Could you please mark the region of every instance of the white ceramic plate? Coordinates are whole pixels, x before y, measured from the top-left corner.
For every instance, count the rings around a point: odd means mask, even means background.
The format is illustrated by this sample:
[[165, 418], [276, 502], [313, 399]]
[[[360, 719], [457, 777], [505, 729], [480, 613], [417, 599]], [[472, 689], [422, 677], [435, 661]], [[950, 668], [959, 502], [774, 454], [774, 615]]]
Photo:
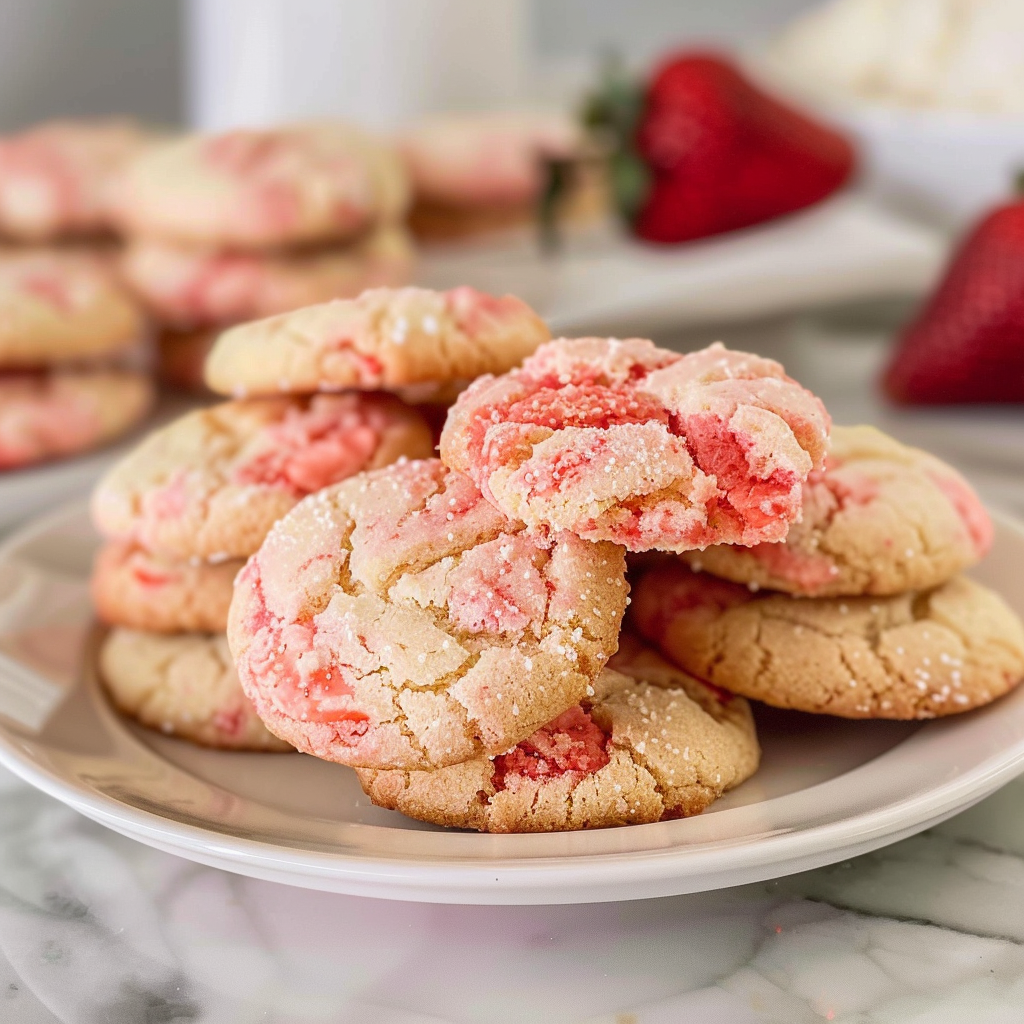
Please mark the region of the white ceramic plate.
[[417, 270], [417, 283], [440, 289], [467, 283], [488, 292], [517, 294], [541, 313], [556, 334], [629, 332], [648, 334], [669, 328], [744, 320], [839, 302], [921, 294], [931, 285], [945, 257], [945, 241], [935, 232], [898, 218], [854, 194], [843, 194], [808, 210], [755, 228], [676, 246], [650, 246], [604, 230], [570, 237], [563, 253], [540, 257], [535, 239], [528, 233], [506, 237], [500, 242], [476, 242], [426, 250]]
[[[774, 877], [851, 857], [915, 833], [972, 804], [1024, 769], [1024, 687], [987, 709], [927, 725], [839, 720], [761, 709], [759, 719], [765, 758], [760, 772], [700, 817], [589, 833], [493, 836], [435, 829], [369, 805], [350, 770], [302, 755], [229, 754], [201, 749], [130, 726], [110, 709], [90, 668], [96, 638], [87, 593], [87, 574], [96, 539], [79, 505], [11, 538], [0, 551], [0, 742], [0, 761], [35, 786], [103, 824], [152, 846], [213, 866], [290, 884], [360, 895], [422, 901], [512, 904], [607, 901], [700, 891]], [[1019, 613], [1024, 613], [1024, 527], [999, 517], [995, 550], [976, 576], [1001, 592]]]

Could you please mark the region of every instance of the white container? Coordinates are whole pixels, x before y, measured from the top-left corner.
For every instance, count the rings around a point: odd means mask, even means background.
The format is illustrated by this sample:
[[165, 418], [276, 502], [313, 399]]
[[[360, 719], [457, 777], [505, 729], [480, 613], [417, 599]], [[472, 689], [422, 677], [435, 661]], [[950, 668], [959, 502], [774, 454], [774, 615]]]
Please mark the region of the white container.
[[189, 110], [193, 126], [206, 131], [324, 117], [346, 118], [382, 130], [391, 129], [421, 114], [446, 109], [481, 109], [512, 105], [522, 100], [527, 82], [528, 23], [525, 0], [188, 0]]

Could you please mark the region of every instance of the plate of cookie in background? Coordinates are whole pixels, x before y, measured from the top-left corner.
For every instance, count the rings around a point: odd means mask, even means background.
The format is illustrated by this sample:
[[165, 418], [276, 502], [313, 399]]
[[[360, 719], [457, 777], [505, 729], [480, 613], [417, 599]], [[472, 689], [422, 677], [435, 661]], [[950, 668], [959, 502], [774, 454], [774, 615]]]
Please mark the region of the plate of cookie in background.
[[220, 337], [205, 365], [205, 383], [225, 400], [162, 426], [107, 472], [86, 505], [70, 505], [8, 539], [0, 554], [0, 760], [25, 779], [104, 825], [166, 851], [244, 874], [324, 890], [416, 901], [522, 904], [630, 899], [704, 890], [770, 878], [862, 853], [925, 828], [982, 798], [1024, 767], [1024, 582], [1024, 527], [988, 513], [956, 470], [871, 428], [833, 426], [823, 403], [772, 360], [717, 345], [681, 356], [639, 339], [551, 339], [547, 325], [522, 301], [471, 290], [380, 289], [234, 327]]

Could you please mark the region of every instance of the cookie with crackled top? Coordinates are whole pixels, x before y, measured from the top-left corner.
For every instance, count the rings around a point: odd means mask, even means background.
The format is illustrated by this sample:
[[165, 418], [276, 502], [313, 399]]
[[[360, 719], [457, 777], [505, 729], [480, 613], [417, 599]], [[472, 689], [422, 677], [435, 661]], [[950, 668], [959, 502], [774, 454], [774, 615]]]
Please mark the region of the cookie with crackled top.
[[102, 234], [111, 228], [109, 209], [112, 185], [121, 169], [155, 141], [156, 135], [127, 120], [102, 120], [98, 121], [51, 121], [0, 139], [0, 235], [21, 242], [40, 243], [68, 237]]
[[271, 526], [305, 495], [367, 469], [384, 466], [400, 458], [423, 458], [432, 452], [431, 428], [417, 412], [391, 395], [351, 392], [339, 395], [241, 400], [197, 410], [155, 432], [106, 474], [93, 491], [92, 509], [95, 526], [108, 538], [134, 541], [169, 558], [219, 561], [249, 556], [259, 547]]
[[237, 249], [261, 249], [329, 243], [356, 238], [377, 223], [401, 219], [408, 201], [408, 181], [400, 158], [386, 143], [353, 126], [327, 123], [294, 125], [263, 129], [238, 129], [214, 135], [192, 135], [150, 147], [125, 167], [119, 177], [113, 213], [118, 225], [126, 234], [188, 244]]
[[100, 446], [124, 434], [141, 422], [152, 406], [155, 396], [152, 382], [144, 374], [128, 371], [102, 370], [59, 371], [0, 372], [0, 470], [25, 466], [75, 454]]
[[82, 253], [42, 250], [8, 251], [0, 255], [0, 369], [30, 368], [117, 355], [139, 346], [144, 339], [146, 324], [141, 308], [126, 289], [120, 285], [100, 259]]
[[215, 564], [175, 560], [158, 555], [130, 541], [112, 541], [101, 547], [94, 561], [91, 585], [93, 603], [98, 616], [104, 623], [155, 633], [209, 632], [222, 634], [225, 630], [235, 577], [244, 564], [239, 558]]
[[485, 500], [467, 476], [449, 471], [436, 459], [394, 465], [313, 494], [278, 522], [237, 579], [227, 633], [242, 684], [268, 728], [300, 749], [321, 758], [357, 767], [431, 769], [507, 750], [582, 699], [616, 647], [627, 594], [623, 549], [613, 544], [586, 542], [571, 534], [544, 539], [529, 535]]
[[803, 514], [782, 542], [744, 548], [725, 544], [682, 556], [690, 566], [739, 583], [806, 596], [888, 595], [934, 587], [979, 562], [992, 543], [992, 522], [973, 489], [953, 468], [926, 452], [901, 444], [871, 426], [833, 427], [830, 450], [824, 470], [812, 472], [803, 489]]
[[595, 683], [594, 693], [532, 734], [509, 751], [492, 758], [480, 758], [432, 772], [356, 770], [363, 788], [376, 804], [434, 824], [494, 832], [545, 832], [600, 828], [653, 822], [697, 814], [755, 772], [761, 754], [748, 701], [706, 685], [647, 651], [634, 658], [616, 657]]
[[615, 541], [634, 551], [654, 549], [681, 551], [729, 541], [746, 544], [781, 539], [800, 513], [803, 481], [824, 461], [830, 421], [821, 401], [785, 375], [779, 363], [716, 345], [685, 355], [658, 348], [649, 341], [588, 338], [550, 342], [507, 375], [481, 377], [462, 393], [449, 414], [439, 449], [444, 463], [471, 476], [485, 495], [510, 517], [522, 519], [532, 530], [569, 530], [587, 539]]
[[677, 560], [645, 573], [634, 585], [632, 624], [670, 660], [693, 674], [727, 690], [774, 706], [851, 718], [924, 719], [957, 713], [987, 704], [1015, 687], [1024, 677], [1024, 625], [997, 593], [960, 575], [933, 589], [884, 597], [800, 598], [784, 594], [752, 593], [748, 587], [693, 572]]
[[265, 729], [240, 687], [223, 634], [192, 633], [170, 636], [118, 628], [103, 638], [98, 657], [99, 678], [116, 709], [149, 728], [215, 749], [257, 751], [290, 751], [289, 745]]
[[222, 394], [256, 395], [340, 390], [346, 388], [393, 390], [413, 386], [447, 385], [450, 381], [471, 379], [481, 373], [502, 372], [514, 366], [551, 336], [545, 324], [526, 304], [513, 296], [495, 297], [465, 286], [444, 292], [418, 288], [368, 290], [355, 299], [330, 301], [237, 327], [221, 335], [207, 362], [206, 380], [211, 389]]
[[179, 330], [226, 325], [262, 318], [335, 298], [353, 298], [368, 288], [404, 285], [409, 278], [415, 256], [408, 231], [398, 225], [384, 225], [350, 245], [282, 253], [234, 252], [205, 247], [188, 247], [147, 239], [131, 241], [121, 258], [121, 272], [146, 306], [161, 323]]

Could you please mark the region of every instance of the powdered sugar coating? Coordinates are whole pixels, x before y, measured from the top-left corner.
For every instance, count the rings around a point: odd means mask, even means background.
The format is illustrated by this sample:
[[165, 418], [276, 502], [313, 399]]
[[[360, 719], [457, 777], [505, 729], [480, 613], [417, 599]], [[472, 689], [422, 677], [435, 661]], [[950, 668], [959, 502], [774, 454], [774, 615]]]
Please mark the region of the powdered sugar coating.
[[239, 559], [216, 563], [178, 561], [155, 554], [130, 541], [113, 541], [104, 545], [96, 555], [91, 580], [91, 592], [97, 616], [104, 623], [157, 633], [207, 632], [223, 633], [226, 629], [234, 579], [244, 564]]
[[37, 243], [65, 237], [102, 233], [111, 227], [108, 212], [111, 184], [121, 168], [153, 142], [153, 135], [128, 121], [111, 120], [90, 122], [54, 121], [0, 139], [0, 235], [20, 241]]
[[471, 475], [486, 496], [509, 516], [522, 519], [532, 529], [570, 530], [584, 538], [613, 540], [634, 551], [657, 549], [681, 551], [727, 541], [749, 544], [781, 538], [800, 513], [801, 483], [824, 459], [830, 421], [820, 401], [789, 378], [778, 363], [716, 345], [684, 356], [655, 347], [650, 341], [588, 338], [556, 341], [542, 347], [519, 368], [499, 377], [482, 377], [462, 394], [450, 413], [441, 440], [441, 458], [450, 466]]
[[651, 822], [700, 813], [725, 791], [738, 785], [756, 770], [760, 754], [749, 704], [741, 698], [724, 696], [646, 651], [634, 660], [613, 658], [617, 670], [606, 669], [595, 684], [595, 693], [536, 732], [507, 753], [491, 759], [481, 758], [431, 772], [357, 771], [362, 785], [375, 803], [436, 824], [495, 832], [540, 832], [596, 828]]
[[639, 577], [631, 612], [634, 626], [678, 666], [731, 692], [781, 707], [853, 718], [927, 719], [960, 712], [989, 703], [1017, 685], [1024, 677], [1024, 625], [997, 594], [960, 575], [934, 589], [882, 597], [798, 598], [783, 594], [752, 593], [747, 587], [690, 571], [677, 559]]
[[623, 549], [566, 535], [546, 541], [525, 535], [484, 499], [466, 476], [446, 470], [437, 459], [399, 464], [361, 476], [307, 498], [276, 526], [237, 580], [227, 633], [242, 683], [267, 726], [300, 749], [325, 759], [362, 767], [427, 769], [504, 751], [580, 700], [615, 648], [627, 593]]
[[408, 185], [400, 159], [385, 143], [354, 127], [340, 124], [303, 124], [260, 130], [238, 129], [211, 136], [189, 136], [151, 148], [125, 168], [118, 185], [117, 219], [126, 233], [190, 244], [256, 249], [301, 244], [326, 243], [352, 239], [378, 222], [400, 219], [408, 202]]
[[146, 323], [140, 308], [99, 259], [80, 253], [41, 250], [7, 251], [0, 256], [0, 368], [30, 367], [110, 355], [142, 343]]
[[155, 396], [151, 381], [145, 375], [124, 371], [83, 371], [74, 372], [0, 373], [0, 469], [14, 468], [81, 452], [100, 445], [119, 436], [141, 421], [151, 407]]
[[494, 297], [465, 286], [444, 292], [416, 288], [368, 290], [355, 299], [328, 302], [234, 328], [221, 336], [207, 361], [206, 381], [217, 393], [255, 395], [359, 388], [368, 390], [401, 388], [411, 385], [443, 384], [513, 367], [550, 337], [547, 327], [527, 305], [513, 296]]
[[744, 548], [723, 545], [685, 556], [690, 565], [737, 582], [808, 596], [884, 595], [933, 587], [980, 561], [992, 544], [992, 523], [976, 494], [956, 470], [928, 453], [901, 444], [870, 426], [834, 427], [825, 470], [812, 472], [803, 489], [803, 514], [783, 542]]
[[119, 710], [149, 728], [216, 749], [284, 752], [292, 748], [265, 729], [241, 690], [223, 635], [196, 633], [169, 636], [118, 628], [109, 632], [99, 651], [100, 677], [111, 700]]
[[350, 245], [283, 254], [230, 251], [180, 246], [144, 239], [130, 243], [120, 262], [124, 275], [154, 315], [163, 323], [179, 328], [232, 324], [273, 315], [334, 298], [352, 298], [371, 287], [403, 285], [409, 278], [415, 254], [407, 231], [398, 225], [389, 225], [377, 229]]
[[224, 403], [192, 412], [152, 435], [108, 473], [94, 491], [92, 509], [97, 528], [108, 537], [134, 540], [142, 546], [172, 558], [220, 560], [246, 557], [258, 548], [272, 524], [309, 493], [370, 468], [386, 465], [401, 457], [418, 458], [429, 455], [433, 444], [429, 427], [417, 413], [390, 395], [345, 394], [307, 398], [255, 399]]

